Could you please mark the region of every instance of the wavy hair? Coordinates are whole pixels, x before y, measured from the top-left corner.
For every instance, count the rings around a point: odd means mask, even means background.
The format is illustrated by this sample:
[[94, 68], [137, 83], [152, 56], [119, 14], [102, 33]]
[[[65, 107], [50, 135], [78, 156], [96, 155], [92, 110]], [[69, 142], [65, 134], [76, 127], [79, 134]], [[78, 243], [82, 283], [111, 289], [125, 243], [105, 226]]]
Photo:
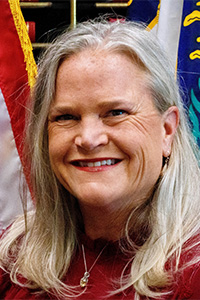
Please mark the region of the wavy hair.
[[[0, 265], [9, 271], [12, 279], [15, 283], [33, 288], [39, 288], [45, 291], [52, 291], [69, 298], [76, 294], [76, 288], [62, 283], [62, 278], [69, 268], [72, 257], [78, 244], [77, 229], [82, 221], [78, 206], [77, 201], [58, 181], [51, 169], [48, 150], [48, 135], [47, 124], [49, 109], [55, 95], [55, 83], [58, 69], [62, 61], [86, 49], [101, 49], [114, 53], [123, 53], [132, 58], [133, 63], [144, 69], [149, 78], [148, 83], [151, 90], [156, 108], [162, 114], [172, 105], [178, 106], [180, 113], [180, 123], [174, 138], [169, 163], [164, 165], [162, 172], [150, 200], [138, 207], [130, 214], [125, 230], [128, 249], [134, 253], [134, 259], [131, 266], [131, 271], [128, 277], [121, 276], [119, 289], [111, 292], [112, 295], [131, 286], [136, 290], [135, 299], [139, 299], [141, 294], [147, 297], [159, 298], [163, 295], [162, 288], [167, 286], [172, 281], [172, 273], [178, 270], [181, 250], [183, 251], [185, 243], [199, 233], [200, 217], [200, 176], [198, 162], [198, 151], [187, 123], [178, 85], [175, 80], [174, 72], [164, 52], [151, 32], [147, 31], [144, 26], [130, 22], [120, 22], [110, 23], [105, 20], [99, 21], [89, 21], [78, 25], [76, 29], [65, 32], [52, 43], [40, 60], [38, 76], [33, 95], [33, 102], [30, 109], [25, 148], [29, 169], [32, 188], [35, 200], [35, 210], [16, 220], [7, 232], [0, 246]], [[173, 257], [177, 263], [167, 271], [165, 265]], [[129, 238], [129, 228], [137, 237], [138, 244]], [[28, 279], [25, 285], [19, 281], [18, 273]], [[191, 242], [189, 248], [195, 247], [195, 242]], [[189, 263], [198, 261], [199, 257]]]

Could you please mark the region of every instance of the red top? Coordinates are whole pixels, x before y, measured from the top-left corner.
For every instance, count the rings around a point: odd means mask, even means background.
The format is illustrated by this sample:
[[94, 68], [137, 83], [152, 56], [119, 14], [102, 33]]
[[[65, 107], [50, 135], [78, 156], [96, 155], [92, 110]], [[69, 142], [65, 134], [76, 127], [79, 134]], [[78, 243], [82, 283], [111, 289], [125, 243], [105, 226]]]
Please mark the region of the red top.
[[[68, 284], [79, 286], [79, 290], [84, 293], [80, 296], [71, 298], [70, 299], [76, 300], [114, 299], [134, 299], [134, 290], [130, 288], [124, 292], [111, 297], [107, 297], [109, 291], [113, 291], [114, 283], [110, 280], [119, 278], [124, 268], [128, 261], [128, 257], [120, 250], [116, 243], [109, 243], [104, 250], [92, 269], [88, 281], [87, 288], [80, 288], [80, 280], [83, 276], [85, 271], [82, 249], [80, 248], [75, 257], [68, 272], [63, 281]], [[178, 300], [189, 299], [196, 300], [200, 300], [200, 264], [195, 265], [186, 269], [183, 274], [173, 286], [172, 291], [173, 289], [173, 293], [163, 299]], [[56, 299], [56, 297], [48, 294], [36, 295], [29, 289], [18, 286], [10, 281], [8, 274], [5, 274], [0, 268], [0, 300], [21, 300], [19, 299], [28, 300], [33, 300], [37, 299], [41, 300], [46, 299]], [[100, 239], [93, 241], [84, 236], [81, 242], [84, 244], [86, 261], [88, 270], [90, 270], [90, 268], [105, 245], [105, 241]], [[144, 296], [142, 299], [146, 299]]]

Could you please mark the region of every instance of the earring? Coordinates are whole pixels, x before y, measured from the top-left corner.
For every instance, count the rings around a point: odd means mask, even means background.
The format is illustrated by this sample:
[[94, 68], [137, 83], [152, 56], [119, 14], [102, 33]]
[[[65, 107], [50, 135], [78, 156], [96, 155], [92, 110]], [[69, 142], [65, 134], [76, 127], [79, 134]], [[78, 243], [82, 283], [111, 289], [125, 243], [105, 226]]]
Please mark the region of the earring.
[[171, 151], [169, 149], [166, 154], [168, 155], [165, 157], [164, 158], [164, 165], [168, 166], [168, 165], [170, 158]]
[[164, 165], [167, 166], [168, 166], [170, 158], [170, 156], [167, 156], [164, 161]]

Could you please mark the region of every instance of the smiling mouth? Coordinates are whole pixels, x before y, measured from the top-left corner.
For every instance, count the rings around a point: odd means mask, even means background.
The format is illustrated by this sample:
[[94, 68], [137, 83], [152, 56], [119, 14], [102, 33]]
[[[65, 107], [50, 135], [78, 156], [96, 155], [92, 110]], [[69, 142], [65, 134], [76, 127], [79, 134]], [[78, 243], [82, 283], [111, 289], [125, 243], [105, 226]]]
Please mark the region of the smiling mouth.
[[120, 162], [120, 160], [118, 159], [104, 159], [106, 160], [92, 161], [75, 161], [71, 163], [75, 166], [82, 167], [94, 167], [109, 166], [114, 165]]

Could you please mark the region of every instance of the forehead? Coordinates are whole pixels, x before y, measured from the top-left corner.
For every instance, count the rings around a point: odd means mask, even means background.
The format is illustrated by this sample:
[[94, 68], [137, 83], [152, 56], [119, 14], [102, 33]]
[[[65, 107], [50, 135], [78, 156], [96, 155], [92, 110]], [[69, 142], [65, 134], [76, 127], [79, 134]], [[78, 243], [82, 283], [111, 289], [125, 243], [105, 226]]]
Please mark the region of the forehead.
[[[77, 54], [75, 54], [63, 61], [58, 70], [56, 82], [56, 86], [58, 89], [65, 79], [65, 84], [70, 85], [75, 82], [79, 82], [80, 83], [82, 79], [89, 80], [89, 81], [97, 84], [101, 84], [101, 82], [108, 82], [112, 81], [112, 84], [120, 80], [121, 82], [123, 75], [128, 83], [130, 77], [134, 77], [134, 81], [138, 81], [139, 84], [147, 85], [147, 72], [144, 68], [144, 66], [140, 65], [138, 61], [136, 63], [135, 59], [130, 56], [130, 54], [113, 52], [100, 49], [96, 50], [91, 49], [87, 49]], [[78, 83], [77, 89], [79, 85]]]
[[128, 106], [131, 106], [143, 108], [152, 107], [152, 95], [150, 90], [148, 87], [148, 73], [138, 66], [130, 56], [123, 53], [116, 53], [89, 49], [74, 55], [63, 61], [58, 70], [56, 82], [56, 91], [54, 100], [51, 106], [52, 109], [61, 110], [65, 107], [72, 109], [81, 109], [85, 111], [96, 109], [99, 107], [105, 107], [105, 104], [110, 107], [114, 103], [124, 103], [124, 105], [129, 102]]

